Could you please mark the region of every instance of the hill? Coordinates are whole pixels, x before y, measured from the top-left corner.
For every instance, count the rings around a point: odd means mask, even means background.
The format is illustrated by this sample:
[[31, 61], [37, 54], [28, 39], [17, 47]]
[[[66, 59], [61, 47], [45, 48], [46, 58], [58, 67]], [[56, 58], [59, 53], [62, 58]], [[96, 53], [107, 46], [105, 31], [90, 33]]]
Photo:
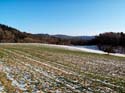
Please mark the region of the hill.
[[44, 34], [34, 34], [23, 32], [22, 32], [19, 30], [2, 24], [0, 24], [0, 42], [3, 43], [50, 43], [55, 44], [59, 42], [59, 39], [50, 35]]
[[56, 35], [54, 35], [52, 36], [60, 38], [65, 39], [75, 39], [73, 38], [77, 39], [86, 40], [91, 40], [95, 38], [95, 36], [71, 36], [58, 34]]
[[2, 24], [0, 24], [0, 42], [3, 43], [43, 43], [56, 44], [71, 45], [81, 45], [86, 44], [87, 41], [92, 39], [95, 37], [91, 36], [71, 36], [61, 35], [57, 35], [41, 34], [34, 34], [23, 32], [22, 32], [19, 30], [12, 27], [7, 26]]

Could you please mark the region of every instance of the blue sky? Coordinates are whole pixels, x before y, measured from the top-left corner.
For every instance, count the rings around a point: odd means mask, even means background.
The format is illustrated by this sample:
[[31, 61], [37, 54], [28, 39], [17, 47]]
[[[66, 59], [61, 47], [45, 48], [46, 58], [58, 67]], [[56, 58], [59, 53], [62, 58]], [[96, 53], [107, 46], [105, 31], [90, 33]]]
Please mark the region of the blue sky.
[[0, 0], [0, 23], [8, 25], [27, 32], [34, 33], [40, 33], [57, 34], [76, 35], [96, 35], [99, 33], [107, 32], [111, 31], [116, 32], [125, 32], [125, 0]]

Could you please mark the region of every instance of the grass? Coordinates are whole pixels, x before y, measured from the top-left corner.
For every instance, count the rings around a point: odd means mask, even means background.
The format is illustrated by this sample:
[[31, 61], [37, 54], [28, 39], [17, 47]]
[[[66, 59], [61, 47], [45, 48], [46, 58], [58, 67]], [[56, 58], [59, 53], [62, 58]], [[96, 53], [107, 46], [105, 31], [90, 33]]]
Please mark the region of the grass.
[[[3, 86], [8, 89], [12, 90], [16, 88], [11, 83], [15, 80], [16, 80], [19, 86], [17, 86], [21, 91], [26, 92], [24, 91], [31, 92], [37, 92], [39, 91], [47, 93], [52, 93], [58, 91], [65, 93], [69, 92], [70, 93], [86, 93], [87, 91], [95, 93], [124, 93], [125, 91], [125, 58], [121, 57], [117, 57], [113, 56], [100, 54], [90, 53], [78, 51], [73, 51], [61, 48], [57, 48], [43, 45], [36, 45], [38, 44], [30, 45], [24, 45], [20, 45], [17, 44], [13, 45], [0, 45], [0, 59], [3, 63], [4, 67], [9, 69], [10, 70], [5, 69], [2, 73], [4, 73], [4, 75], [1, 74], [1, 78], [0, 81], [2, 81], [3, 82]], [[9, 88], [4, 84], [7, 80], [8, 79], [11, 88]], [[9, 77], [13, 78], [13, 80], [11, 80], [7, 77], [5, 73], [8, 73]]]

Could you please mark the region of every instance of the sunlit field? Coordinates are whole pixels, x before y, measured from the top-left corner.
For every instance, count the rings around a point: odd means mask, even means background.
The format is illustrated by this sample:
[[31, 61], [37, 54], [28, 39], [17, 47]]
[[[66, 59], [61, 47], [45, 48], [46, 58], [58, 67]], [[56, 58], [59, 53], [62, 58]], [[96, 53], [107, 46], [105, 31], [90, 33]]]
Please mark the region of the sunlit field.
[[1, 44], [0, 47], [0, 93], [125, 93], [125, 58], [123, 57], [117, 57], [108, 55], [89, 53], [84, 52], [67, 50], [62, 48], [57, 48], [46, 45], [38, 44]]

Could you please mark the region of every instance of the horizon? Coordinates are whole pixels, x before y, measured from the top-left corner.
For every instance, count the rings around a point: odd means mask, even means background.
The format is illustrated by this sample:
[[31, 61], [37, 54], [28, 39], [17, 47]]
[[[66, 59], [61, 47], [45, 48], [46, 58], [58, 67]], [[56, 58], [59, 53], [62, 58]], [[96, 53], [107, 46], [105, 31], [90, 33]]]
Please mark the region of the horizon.
[[38, 0], [11, 0], [1, 0], [0, 3], [1, 12], [0, 19], [0, 23], [13, 27], [20, 30], [21, 31], [29, 33], [38, 34], [47, 34], [54, 35], [58, 34], [74, 36], [89, 36], [98, 35], [99, 33], [110, 32], [124, 32], [125, 34], [125, 26], [124, 28], [125, 22], [125, 12], [124, 14], [125, 6], [125, 1], [123, 0], [107, 0], [103, 1], [99, 0]]

